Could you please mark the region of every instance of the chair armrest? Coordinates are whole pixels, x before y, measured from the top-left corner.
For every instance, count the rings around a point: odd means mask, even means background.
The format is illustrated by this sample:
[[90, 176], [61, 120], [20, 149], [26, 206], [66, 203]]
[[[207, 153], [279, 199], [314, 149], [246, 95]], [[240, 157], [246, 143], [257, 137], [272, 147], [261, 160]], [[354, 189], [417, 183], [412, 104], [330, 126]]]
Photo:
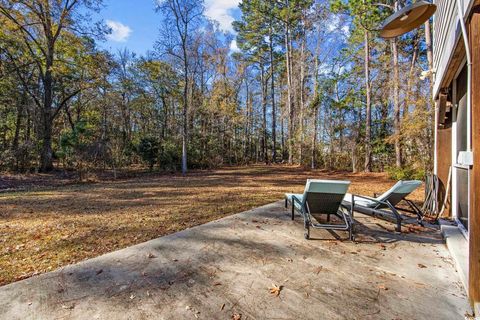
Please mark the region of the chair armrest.
[[303, 208], [303, 205], [301, 201], [294, 195], [292, 195], [292, 205], [294, 205], [296, 200], [296, 202], [298, 202]]
[[295, 202], [298, 202], [300, 206], [300, 210], [302, 214], [305, 212], [306, 212], [304, 205], [301, 200], [294, 195], [292, 195], [292, 207], [294, 210], [295, 206]]
[[387, 201], [381, 201], [377, 199], [371, 197], [359, 195], [354, 195], [353, 193], [353, 198], [357, 197], [360, 198], [366, 199], [372, 201], [373, 201], [378, 204], [382, 204], [388, 206], [392, 211], [396, 211], [396, 210], [393, 205], [392, 205]]

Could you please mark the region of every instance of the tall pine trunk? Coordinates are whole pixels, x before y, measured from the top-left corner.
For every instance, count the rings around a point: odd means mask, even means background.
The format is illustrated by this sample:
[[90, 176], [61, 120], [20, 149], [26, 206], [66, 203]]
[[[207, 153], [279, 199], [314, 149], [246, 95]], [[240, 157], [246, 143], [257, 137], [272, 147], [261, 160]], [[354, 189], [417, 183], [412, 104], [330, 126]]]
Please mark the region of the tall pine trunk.
[[371, 99], [370, 76], [370, 53], [369, 32], [365, 29], [364, 38], [364, 58], [365, 80], [366, 104], [366, 110], [365, 143], [365, 155], [364, 172], [371, 172], [371, 127]]
[[266, 80], [264, 67], [262, 64], [261, 69], [261, 76], [262, 98], [262, 151], [265, 163], [268, 164], [269, 160], [268, 159], [268, 150], [267, 127], [267, 118], [266, 120], [267, 114], [267, 80]]
[[288, 134], [288, 163], [293, 164], [294, 131], [295, 133], [294, 123], [295, 111], [292, 102], [292, 76], [291, 74], [292, 70], [290, 50], [291, 49], [290, 40], [290, 34], [288, 23], [287, 21], [285, 24], [285, 47], [287, 79], [287, 100], [289, 117]]
[[393, 69], [394, 73], [393, 84], [393, 96], [394, 118], [395, 152], [396, 163], [396, 167], [399, 168], [402, 166], [402, 154], [400, 134], [401, 134], [400, 102], [399, 91], [400, 91], [399, 84], [399, 75], [398, 52], [398, 44], [395, 38], [392, 42], [392, 47]]
[[270, 63], [271, 83], [270, 81], [271, 89], [271, 94], [272, 116], [272, 160], [274, 163], [277, 161], [277, 157], [276, 134], [276, 116], [275, 93], [275, 79], [274, 74], [275, 70], [274, 66], [273, 49], [273, 33], [271, 28], [270, 30], [271, 32], [269, 36], [270, 48]]

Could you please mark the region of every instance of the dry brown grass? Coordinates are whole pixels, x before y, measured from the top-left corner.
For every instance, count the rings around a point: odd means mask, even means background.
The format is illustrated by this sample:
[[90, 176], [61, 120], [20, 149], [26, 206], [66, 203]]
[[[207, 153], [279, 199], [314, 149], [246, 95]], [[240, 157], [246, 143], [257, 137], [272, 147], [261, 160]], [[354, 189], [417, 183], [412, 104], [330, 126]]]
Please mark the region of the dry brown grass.
[[[285, 192], [302, 192], [306, 178], [347, 179], [352, 181], [351, 192], [369, 195], [386, 190], [394, 183], [383, 174], [354, 174], [342, 172], [308, 171], [298, 167], [278, 166], [252, 166], [227, 168], [211, 171], [192, 172], [186, 177], [175, 175], [152, 175], [110, 182], [66, 186], [0, 194], [0, 285], [9, 283], [105, 253], [139, 243], [278, 200], [282, 199]], [[422, 194], [419, 189], [413, 197], [421, 199]]]

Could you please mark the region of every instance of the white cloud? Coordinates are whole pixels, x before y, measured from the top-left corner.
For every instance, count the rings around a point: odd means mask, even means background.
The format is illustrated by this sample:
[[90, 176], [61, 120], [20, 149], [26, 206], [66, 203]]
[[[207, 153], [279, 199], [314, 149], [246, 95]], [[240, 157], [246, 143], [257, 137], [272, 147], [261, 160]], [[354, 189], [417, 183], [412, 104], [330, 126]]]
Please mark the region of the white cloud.
[[218, 22], [221, 30], [227, 32], [234, 32], [233, 28], [232, 23], [235, 20], [231, 12], [238, 7], [240, 0], [205, 0], [205, 15], [209, 18]]
[[350, 37], [350, 27], [349, 25], [345, 25], [341, 28], [342, 32], [346, 38]]
[[334, 32], [338, 32], [346, 38], [350, 37], [350, 27], [347, 22], [341, 19], [340, 19], [339, 15], [334, 15], [330, 20], [329, 24], [327, 25], [327, 29], [330, 33]]
[[109, 20], [106, 21], [107, 26], [111, 29], [111, 33], [107, 35], [107, 37], [110, 41], [119, 42], [126, 42], [132, 32], [131, 28], [128, 26], [121, 23], [117, 21]]
[[327, 26], [327, 30], [330, 32], [332, 32], [339, 28], [340, 20], [338, 15], [333, 15], [333, 18], [332, 16], [331, 20]]
[[230, 51], [233, 52], [238, 52], [241, 50], [238, 47], [237, 42], [236, 40], [232, 40], [230, 44]]

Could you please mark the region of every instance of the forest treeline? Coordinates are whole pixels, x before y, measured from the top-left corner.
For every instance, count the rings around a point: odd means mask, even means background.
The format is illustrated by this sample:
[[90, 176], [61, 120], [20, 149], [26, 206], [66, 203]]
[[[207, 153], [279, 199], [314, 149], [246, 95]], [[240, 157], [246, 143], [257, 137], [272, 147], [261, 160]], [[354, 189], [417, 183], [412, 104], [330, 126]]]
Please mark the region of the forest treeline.
[[388, 168], [423, 171], [430, 167], [432, 158], [431, 39], [429, 22], [423, 27], [398, 39], [388, 40], [379, 38], [377, 30], [381, 20], [410, 1], [332, 0], [244, 0], [240, 2], [241, 18], [234, 22], [235, 35], [223, 32], [215, 22], [207, 20], [201, 0], [162, 0], [157, 3], [158, 23], [158, 39], [148, 54], [139, 56], [127, 49], [111, 53], [98, 46], [109, 31], [103, 22], [92, 19], [102, 6], [101, 0], [0, 0], [0, 170], [22, 172], [75, 169], [82, 175], [92, 169], [116, 169], [138, 164], [161, 170], [182, 170], [259, 162], [301, 164], [309, 167], [358, 171], [384, 170]]

